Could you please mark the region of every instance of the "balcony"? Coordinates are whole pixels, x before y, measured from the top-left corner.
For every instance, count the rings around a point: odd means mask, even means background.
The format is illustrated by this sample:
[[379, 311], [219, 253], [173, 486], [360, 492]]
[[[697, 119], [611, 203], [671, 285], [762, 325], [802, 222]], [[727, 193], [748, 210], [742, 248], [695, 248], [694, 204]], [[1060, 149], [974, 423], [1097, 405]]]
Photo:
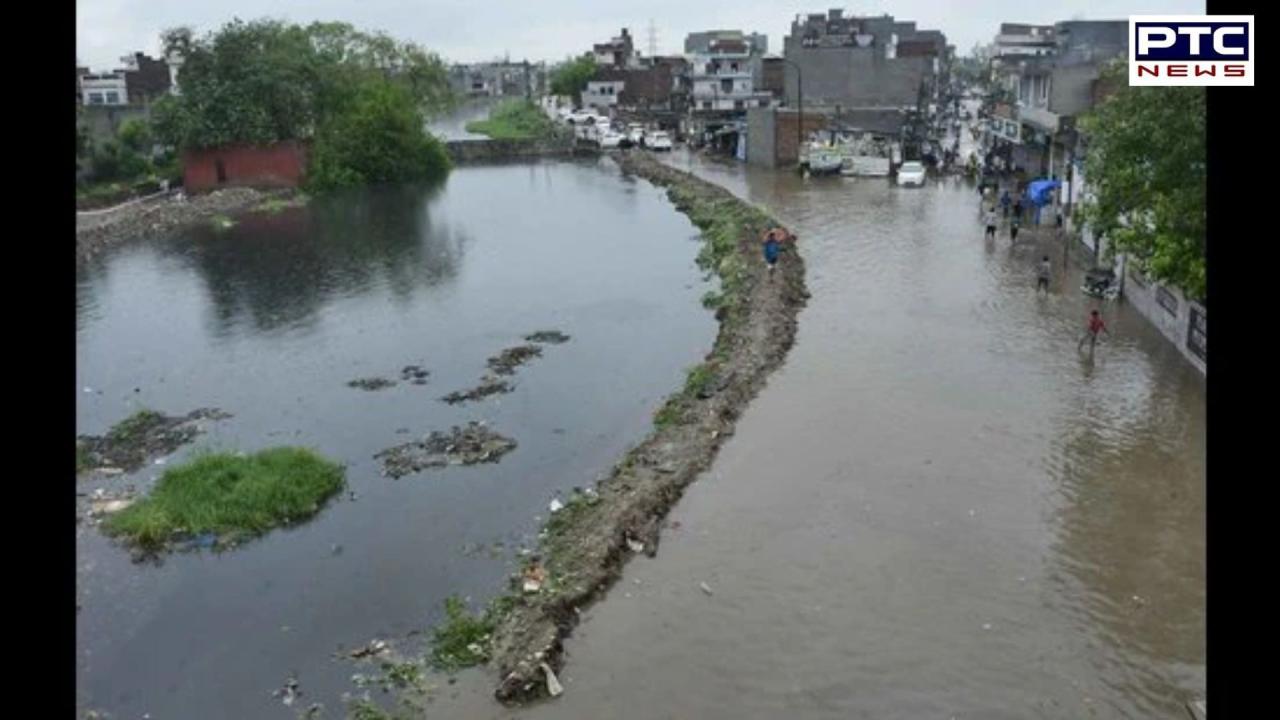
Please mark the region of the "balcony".
[[1018, 108], [1018, 116], [1021, 121], [1034, 127], [1044, 132], [1054, 133], [1059, 130], [1060, 117], [1046, 108], [1029, 105], [1020, 104]]

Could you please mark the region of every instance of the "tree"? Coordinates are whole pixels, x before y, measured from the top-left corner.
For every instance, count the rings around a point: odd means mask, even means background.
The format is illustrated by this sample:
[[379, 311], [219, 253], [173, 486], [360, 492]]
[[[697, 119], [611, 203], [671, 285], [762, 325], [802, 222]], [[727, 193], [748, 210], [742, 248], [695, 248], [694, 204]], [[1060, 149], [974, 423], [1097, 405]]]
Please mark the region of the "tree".
[[425, 132], [420, 114], [416, 111], [412, 92], [405, 86], [389, 82], [375, 82], [362, 85], [354, 99], [340, 112], [326, 118], [317, 135], [308, 172], [308, 185], [315, 190], [330, 190], [343, 187], [399, 181], [426, 180], [442, 176], [449, 170], [449, 161], [439, 141]]
[[1130, 87], [1127, 83], [1127, 65], [1119, 61], [1106, 65], [1098, 82], [1115, 91], [1078, 123], [1087, 143], [1085, 171], [1092, 193], [1082, 206], [1086, 223], [1109, 240], [1109, 253], [1127, 253], [1140, 270], [1196, 299], [1205, 298], [1206, 158], [1206, 133], [1205, 95], [1203, 87]]
[[573, 97], [575, 103], [581, 103], [581, 92], [586, 88], [587, 84], [596, 75], [596, 63], [593, 55], [587, 53], [578, 58], [567, 61], [552, 72], [550, 86], [552, 94]]
[[381, 33], [363, 33], [344, 23], [314, 23], [305, 27], [272, 20], [233, 21], [215, 32], [196, 40], [185, 27], [166, 31], [162, 36], [166, 51], [182, 55], [182, 94], [165, 98], [156, 108], [156, 128], [163, 140], [182, 149], [217, 146], [232, 143], [267, 144], [280, 141], [311, 138], [324, 115], [341, 111], [364, 83], [381, 80], [401, 84], [409, 90], [421, 113], [446, 108], [452, 98], [443, 61], [412, 43], [401, 43]]

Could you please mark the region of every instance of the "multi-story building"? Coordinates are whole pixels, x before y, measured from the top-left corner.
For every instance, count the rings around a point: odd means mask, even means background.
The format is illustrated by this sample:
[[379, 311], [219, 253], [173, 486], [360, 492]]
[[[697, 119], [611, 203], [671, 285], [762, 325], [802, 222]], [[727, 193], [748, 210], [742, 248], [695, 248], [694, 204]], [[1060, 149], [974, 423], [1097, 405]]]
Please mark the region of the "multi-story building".
[[752, 54], [762, 56], [768, 52], [768, 40], [766, 35], [759, 33], [746, 34], [739, 30], [715, 30], [709, 31], [690, 33], [686, 36], [684, 44], [685, 55], [706, 54], [710, 53], [713, 45], [723, 41], [740, 41], [746, 44]]
[[746, 153], [745, 134], [747, 110], [755, 108], [767, 107], [775, 103], [774, 94], [765, 88], [764, 53], [767, 42], [762, 34], [746, 35], [736, 31], [714, 31], [710, 33], [694, 33], [692, 41], [686, 39], [686, 46], [700, 49], [688, 55], [689, 111], [684, 128], [685, 134], [699, 142], [708, 143], [744, 158]]
[[123, 106], [128, 104], [129, 98], [125, 72], [95, 73], [88, 73], [80, 76], [80, 90], [83, 104], [87, 106]]
[[173, 75], [166, 60], [158, 60], [139, 51], [121, 58], [128, 92], [128, 103], [135, 105], [146, 105], [168, 93], [172, 86]]
[[620, 35], [612, 38], [609, 42], [593, 45], [592, 53], [598, 66], [602, 68], [624, 69], [640, 67], [640, 61], [639, 54], [635, 51], [632, 38], [627, 28], [623, 28]]
[[817, 13], [796, 17], [784, 42], [785, 58], [797, 66], [798, 72], [785, 72], [785, 97], [788, 106], [840, 106], [848, 108], [922, 108], [930, 97], [948, 50], [942, 32], [917, 29], [914, 22], [901, 22], [888, 15], [873, 17], [844, 17], [842, 10], [834, 9], [825, 14]]

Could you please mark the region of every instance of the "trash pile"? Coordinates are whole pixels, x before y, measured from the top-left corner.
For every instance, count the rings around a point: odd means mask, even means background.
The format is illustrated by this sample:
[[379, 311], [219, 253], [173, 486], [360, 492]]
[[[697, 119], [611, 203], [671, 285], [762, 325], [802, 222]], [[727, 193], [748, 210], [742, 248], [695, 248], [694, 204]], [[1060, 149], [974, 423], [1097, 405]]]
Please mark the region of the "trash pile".
[[535, 343], [554, 344], [561, 344], [571, 340], [569, 336], [557, 330], [551, 330], [549, 331], [539, 331], [526, 336], [524, 339], [529, 342]]
[[454, 426], [449, 433], [434, 431], [423, 440], [392, 447], [373, 456], [383, 462], [383, 475], [398, 478], [427, 468], [495, 462], [518, 445], [516, 441], [492, 431], [482, 422], [473, 421], [464, 427]]
[[523, 345], [505, 349], [498, 355], [487, 359], [487, 365], [492, 371], [500, 375], [513, 375], [517, 367], [542, 354], [542, 348], [535, 345]]
[[158, 412], [147, 410], [139, 411], [114, 426], [103, 436], [80, 435], [77, 439], [77, 451], [84, 459], [82, 466], [108, 474], [118, 474], [118, 471], [131, 472], [142, 466], [150, 456], [170, 454], [179, 447], [191, 441], [204, 430], [201, 420], [223, 420], [232, 416], [215, 408], [202, 408], [180, 417], [167, 416]]

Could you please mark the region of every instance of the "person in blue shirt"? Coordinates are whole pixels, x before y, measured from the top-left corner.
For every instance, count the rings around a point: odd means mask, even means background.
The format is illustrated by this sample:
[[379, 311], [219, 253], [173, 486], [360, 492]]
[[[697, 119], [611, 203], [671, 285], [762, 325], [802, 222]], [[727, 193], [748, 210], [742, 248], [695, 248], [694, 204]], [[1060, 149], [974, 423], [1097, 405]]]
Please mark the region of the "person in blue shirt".
[[1010, 206], [1012, 201], [1007, 188], [1000, 197], [1000, 204], [1002, 208], [1002, 213], [1005, 218], [1009, 217]]
[[782, 231], [777, 228], [773, 228], [766, 233], [763, 242], [763, 255], [771, 278], [779, 256]]

